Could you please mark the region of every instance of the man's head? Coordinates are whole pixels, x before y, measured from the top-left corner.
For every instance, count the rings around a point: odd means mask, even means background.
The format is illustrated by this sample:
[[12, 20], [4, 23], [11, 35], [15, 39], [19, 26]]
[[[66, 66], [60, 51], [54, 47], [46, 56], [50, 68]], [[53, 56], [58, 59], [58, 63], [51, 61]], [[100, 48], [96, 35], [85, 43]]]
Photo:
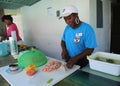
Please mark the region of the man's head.
[[78, 11], [76, 7], [72, 5], [69, 5], [63, 8], [62, 17], [66, 17], [72, 14], [73, 13], [79, 14], [78, 13]]
[[77, 28], [79, 26], [80, 22], [78, 15], [78, 11], [76, 7], [72, 5], [68, 5], [70, 6], [66, 6], [63, 10], [62, 16], [64, 19], [66, 23], [67, 24], [73, 28]]

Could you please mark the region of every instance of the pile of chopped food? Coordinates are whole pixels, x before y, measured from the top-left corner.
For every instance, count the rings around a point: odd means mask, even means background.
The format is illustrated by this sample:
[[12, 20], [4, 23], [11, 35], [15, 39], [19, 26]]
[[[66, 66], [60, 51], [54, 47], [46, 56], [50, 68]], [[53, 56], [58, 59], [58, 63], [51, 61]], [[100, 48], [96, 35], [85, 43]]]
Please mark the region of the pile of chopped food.
[[51, 61], [47, 64], [45, 66], [42, 70], [44, 72], [50, 72], [58, 69], [58, 67], [59, 69], [62, 64], [61, 62], [55, 61], [53, 60]]
[[100, 57], [96, 57], [95, 60], [101, 61], [114, 64], [120, 64], [120, 60], [110, 59], [111, 58]]
[[22, 44], [18, 44], [18, 51], [21, 52], [23, 51], [36, 49], [36, 47], [34, 46], [29, 46]]
[[18, 45], [18, 51], [20, 52], [28, 49], [28, 46], [21, 44], [22, 45]]
[[100, 57], [96, 57], [95, 60], [106, 62], [110, 63], [114, 63], [116, 62], [112, 59]]
[[26, 73], [28, 76], [32, 76], [37, 72], [36, 67], [35, 65], [30, 65], [32, 66], [28, 66], [26, 69]]

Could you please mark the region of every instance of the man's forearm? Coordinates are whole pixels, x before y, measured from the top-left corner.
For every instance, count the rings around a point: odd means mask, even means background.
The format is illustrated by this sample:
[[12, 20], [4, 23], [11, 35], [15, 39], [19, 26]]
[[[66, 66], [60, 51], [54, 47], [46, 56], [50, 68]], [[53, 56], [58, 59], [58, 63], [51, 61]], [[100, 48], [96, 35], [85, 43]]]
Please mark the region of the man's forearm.
[[87, 48], [87, 49], [82, 52], [82, 53], [77, 55], [77, 56], [74, 57], [78, 60], [87, 56], [88, 55], [90, 55], [94, 50], [94, 48]]
[[66, 45], [64, 41], [62, 39], [61, 42], [61, 46], [62, 50], [66, 50]]

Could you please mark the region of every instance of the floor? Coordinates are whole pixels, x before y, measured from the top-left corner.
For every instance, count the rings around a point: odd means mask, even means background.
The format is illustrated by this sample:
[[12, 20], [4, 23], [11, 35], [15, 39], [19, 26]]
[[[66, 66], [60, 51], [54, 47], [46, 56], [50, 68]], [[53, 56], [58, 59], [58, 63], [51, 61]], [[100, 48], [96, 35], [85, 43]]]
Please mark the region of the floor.
[[[4, 57], [0, 57], [0, 67], [8, 65], [12, 63], [14, 63], [18, 61], [16, 59], [12, 59], [14, 58], [10, 56], [6, 56]], [[10, 86], [6, 80], [0, 75], [0, 86]]]
[[0, 75], [0, 86], [10, 86], [6, 80]]

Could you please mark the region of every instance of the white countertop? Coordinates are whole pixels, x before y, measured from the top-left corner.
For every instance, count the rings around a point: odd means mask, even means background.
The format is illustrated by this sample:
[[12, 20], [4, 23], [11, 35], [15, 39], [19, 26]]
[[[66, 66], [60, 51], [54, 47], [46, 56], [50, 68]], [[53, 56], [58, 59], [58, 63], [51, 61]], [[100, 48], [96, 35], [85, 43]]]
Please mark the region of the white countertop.
[[[54, 71], [50, 72], [44, 72], [43, 73], [42, 68], [46, 65], [39, 67], [37, 73], [33, 76], [28, 76], [26, 75], [26, 71], [24, 70], [18, 73], [13, 74], [9, 73], [6, 72], [6, 71], [8, 68], [8, 66], [1, 67], [0, 69], [0, 73], [8, 82], [11, 86], [52, 86], [54, 85], [65, 78], [66, 77], [73, 73], [74, 72], [78, 69], [79, 69], [79, 66], [75, 65], [74, 66], [72, 69], [68, 69], [67, 71], [59, 70]], [[57, 60], [49, 57], [48, 57], [48, 62], [52, 60]], [[47, 81], [52, 78], [53, 80], [52, 82], [48, 84]], [[64, 63], [63, 61], [62, 63]]]

